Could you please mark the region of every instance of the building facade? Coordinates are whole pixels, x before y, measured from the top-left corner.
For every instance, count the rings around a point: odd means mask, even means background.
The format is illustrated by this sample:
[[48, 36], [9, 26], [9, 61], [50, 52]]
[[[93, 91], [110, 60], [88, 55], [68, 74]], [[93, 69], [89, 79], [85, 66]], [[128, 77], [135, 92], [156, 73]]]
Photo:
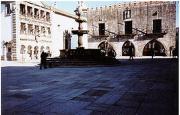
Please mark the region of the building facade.
[[[5, 44], [2, 45], [4, 46], [3, 51], [2, 58], [5, 60], [16, 60], [24, 62], [26, 61], [35, 60], [39, 60], [40, 55], [43, 50], [46, 50], [50, 55], [51, 51], [52, 42], [51, 33], [51, 19], [50, 15], [51, 11], [49, 8], [45, 7], [45, 5], [41, 3], [39, 4], [35, 4], [31, 2], [17, 1], [15, 2], [2, 2], [1, 6], [5, 6], [1, 9], [1, 15], [6, 18], [10, 18], [9, 22], [7, 22], [11, 25], [5, 27], [8, 27], [4, 29], [3, 30], [3, 26], [1, 26], [1, 33], [7, 33], [4, 35], [0, 37], [4, 40], [3, 41], [2, 43], [6, 43], [10, 45], [8, 46]], [[6, 19], [2, 19], [2, 24], [4, 22], [3, 21], [7, 21]], [[8, 36], [8, 40], [7, 38], [7, 34], [11, 35], [12, 36]], [[10, 31], [6, 32], [9, 28], [10, 26]]]
[[131, 2], [122, 4], [122, 3], [109, 6], [106, 6], [94, 9], [92, 8], [88, 8], [87, 14], [86, 14], [89, 32], [88, 41], [88, 48], [98, 48], [105, 49], [109, 51], [113, 50], [116, 54], [116, 58], [123, 56], [128, 56], [128, 49], [132, 44], [133, 48], [133, 54], [136, 56], [147, 56], [151, 55], [151, 50], [154, 49], [154, 55], [159, 56], [168, 56], [172, 54], [172, 49], [175, 48], [176, 36], [176, 3], [167, 1], [163, 2], [164, 1], [149, 1], [145, 2]]
[[[65, 49], [76, 49], [78, 46], [78, 36], [71, 33], [72, 30], [77, 30], [78, 28], [78, 24], [75, 20], [77, 19], [77, 16], [69, 13], [65, 11], [55, 8], [53, 10], [54, 12], [52, 14], [52, 29], [53, 47], [53, 57], [59, 56], [59, 51], [60, 50]], [[88, 48], [87, 41], [87, 35], [84, 35], [83, 38], [83, 47]], [[86, 22], [83, 26], [84, 30], [85, 29], [87, 28], [87, 24]]]
[[21, 62], [38, 61], [40, 60], [40, 55], [43, 50], [49, 53], [49, 56], [56, 57], [60, 55], [60, 51], [58, 50], [76, 48], [77, 44], [77, 37], [71, 34], [71, 30], [78, 27], [77, 21], [75, 23], [76, 16], [62, 10], [56, 9], [55, 7], [49, 6], [43, 2], [37, 1], [17, 1], [13, 2], [7, 1], [2, 1], [1, 4], [1, 56], [1, 60], [16, 60]]

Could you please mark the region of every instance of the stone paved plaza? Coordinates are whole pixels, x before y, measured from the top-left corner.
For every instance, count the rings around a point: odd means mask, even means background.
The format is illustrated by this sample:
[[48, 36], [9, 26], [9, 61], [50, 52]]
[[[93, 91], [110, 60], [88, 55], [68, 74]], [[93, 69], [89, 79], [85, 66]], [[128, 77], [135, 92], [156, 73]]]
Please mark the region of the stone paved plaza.
[[2, 115], [177, 115], [178, 107], [178, 59], [137, 59], [133, 61], [125, 60], [121, 60], [122, 65], [111, 67], [72, 67], [52, 68], [41, 70], [36, 66], [21, 66], [13, 67], [15, 66], [3, 67], [1, 69], [1, 89], [2, 87], [1, 98], [2, 103], [1, 107]]

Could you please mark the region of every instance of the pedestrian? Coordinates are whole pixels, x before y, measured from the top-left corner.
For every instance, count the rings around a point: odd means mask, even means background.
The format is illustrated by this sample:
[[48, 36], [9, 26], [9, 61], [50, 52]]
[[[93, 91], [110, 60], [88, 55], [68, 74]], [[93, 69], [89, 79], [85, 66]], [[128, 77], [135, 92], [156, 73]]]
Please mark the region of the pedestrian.
[[174, 59], [176, 56], [176, 48], [174, 48], [172, 52], [173, 56]]
[[153, 60], [154, 54], [154, 48], [151, 47], [151, 54]]
[[133, 48], [132, 43], [129, 47], [129, 56], [130, 56], [129, 60], [133, 60], [133, 55], [134, 57], [133, 52]]
[[43, 51], [42, 50], [41, 57], [40, 69], [42, 69], [43, 66], [44, 68], [45, 70], [47, 68], [46, 63], [46, 59], [48, 55], [48, 54]]

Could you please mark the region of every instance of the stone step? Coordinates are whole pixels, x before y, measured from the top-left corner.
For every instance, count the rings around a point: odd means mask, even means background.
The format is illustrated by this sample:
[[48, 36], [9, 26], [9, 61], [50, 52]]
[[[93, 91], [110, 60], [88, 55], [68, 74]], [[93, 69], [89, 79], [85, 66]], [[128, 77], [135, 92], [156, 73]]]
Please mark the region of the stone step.
[[47, 61], [47, 66], [50, 67], [65, 66], [89, 66], [93, 65], [91, 66], [96, 65], [110, 65], [117, 64], [118, 61], [115, 59], [109, 59], [105, 60], [107, 59], [97, 60], [89, 58], [85, 59], [69, 59], [65, 58], [67, 59], [55, 58], [48, 58]]

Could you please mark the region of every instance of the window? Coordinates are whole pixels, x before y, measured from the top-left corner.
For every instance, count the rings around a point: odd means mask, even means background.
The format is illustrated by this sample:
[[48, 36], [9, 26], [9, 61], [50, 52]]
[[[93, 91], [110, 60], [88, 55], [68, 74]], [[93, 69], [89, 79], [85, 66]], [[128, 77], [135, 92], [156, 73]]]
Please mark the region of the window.
[[21, 4], [20, 5], [20, 13], [21, 15], [25, 15], [25, 5]]
[[42, 20], [43, 18], [44, 20], [45, 16], [44, 11], [42, 9], [40, 12]]
[[42, 26], [41, 29], [41, 33], [44, 34], [46, 33], [45, 29], [46, 28]]
[[32, 47], [33, 46], [29, 45], [27, 50], [27, 54], [28, 53], [30, 58], [32, 59]]
[[46, 20], [49, 21], [50, 21], [50, 13], [48, 12], [46, 12]]
[[32, 16], [33, 15], [32, 8], [33, 7], [27, 6], [27, 12], [28, 10], [27, 14], [28, 16]]
[[28, 34], [33, 34], [33, 25], [32, 24], [28, 24]]
[[11, 52], [11, 47], [8, 47], [8, 52]]
[[39, 10], [35, 8], [34, 11], [34, 16], [35, 18], [39, 18]]
[[99, 23], [99, 35], [105, 35], [105, 23]]
[[23, 45], [21, 45], [21, 49], [20, 52], [21, 54], [25, 54], [25, 46]]
[[34, 49], [34, 55], [37, 60], [38, 58], [38, 54], [39, 50], [38, 52], [38, 46], [35, 46]]
[[6, 15], [10, 15], [11, 11], [10, 6], [10, 4], [6, 4], [5, 7], [5, 13]]
[[157, 20], [153, 20], [153, 33], [161, 33], [161, 19], [155, 19]]
[[125, 24], [125, 34], [132, 34], [132, 21], [126, 21]]
[[51, 34], [51, 31], [49, 26], [47, 29], [48, 30], [48, 34]]
[[131, 17], [131, 9], [130, 11], [127, 7], [126, 10], [123, 11], [123, 20], [128, 19], [132, 18]]
[[44, 50], [44, 46], [41, 46], [40, 51], [41, 52], [45, 51]]
[[21, 26], [20, 31], [21, 34], [25, 34], [26, 32], [26, 24], [25, 23], [21, 23], [21, 24], [20, 28]]
[[39, 35], [40, 29], [39, 31], [39, 26], [35, 26], [35, 33], [38, 33]]

